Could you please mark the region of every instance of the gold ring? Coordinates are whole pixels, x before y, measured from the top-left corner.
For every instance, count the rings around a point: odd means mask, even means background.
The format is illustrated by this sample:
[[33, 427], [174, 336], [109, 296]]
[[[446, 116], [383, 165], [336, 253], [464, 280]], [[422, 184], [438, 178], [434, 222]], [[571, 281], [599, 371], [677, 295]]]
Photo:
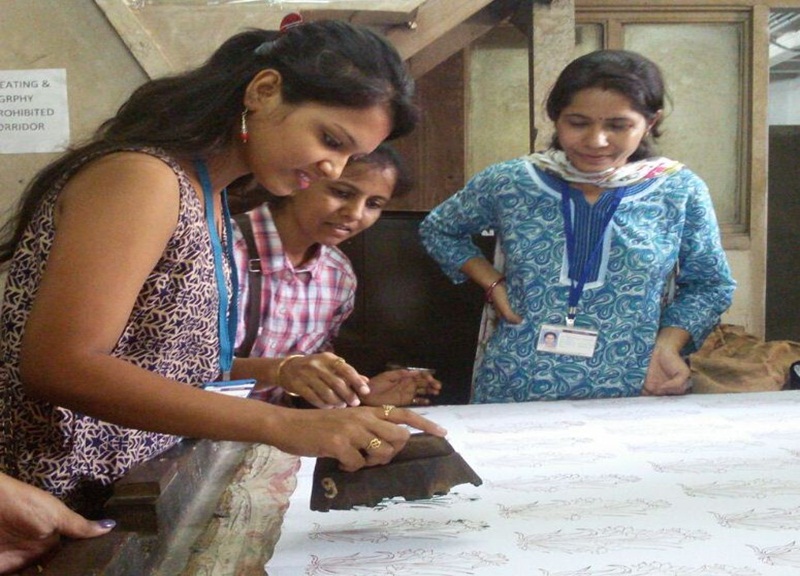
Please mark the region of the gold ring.
[[395, 407], [394, 405], [389, 405], [387, 404], [382, 406], [382, 407], [384, 411], [384, 415], [387, 419], [388, 418], [391, 412]]
[[343, 365], [346, 363], [345, 359], [339, 357], [333, 362], [332, 366], [332, 370], [336, 370], [339, 366]]
[[379, 438], [375, 437], [373, 438], [372, 438], [368, 444], [367, 448], [375, 450], [379, 448], [382, 444], [382, 442]]

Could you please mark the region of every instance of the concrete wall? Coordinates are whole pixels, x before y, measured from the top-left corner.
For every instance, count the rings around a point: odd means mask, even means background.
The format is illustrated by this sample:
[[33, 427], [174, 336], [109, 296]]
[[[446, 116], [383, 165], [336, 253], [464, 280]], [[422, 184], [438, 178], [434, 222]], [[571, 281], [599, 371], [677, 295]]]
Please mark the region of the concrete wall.
[[[84, 138], [103, 120], [112, 114], [134, 88], [146, 80], [146, 76], [112, 27], [92, 0], [0, 0], [0, 70], [66, 69], [70, 130], [73, 140]], [[0, 211], [4, 212], [15, 203], [22, 190], [33, 174], [57, 155], [46, 153], [30, 154], [0, 154]]]

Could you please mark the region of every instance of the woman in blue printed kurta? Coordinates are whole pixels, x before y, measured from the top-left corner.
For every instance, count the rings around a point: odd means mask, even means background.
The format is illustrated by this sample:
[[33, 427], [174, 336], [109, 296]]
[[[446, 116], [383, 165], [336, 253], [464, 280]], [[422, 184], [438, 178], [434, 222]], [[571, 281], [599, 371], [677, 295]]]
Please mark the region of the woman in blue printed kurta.
[[[491, 166], [471, 179], [467, 186], [430, 213], [420, 228], [424, 245], [455, 283], [470, 278], [487, 289], [487, 300], [493, 303], [499, 320], [474, 375], [472, 402], [507, 402], [547, 399], [613, 397], [647, 394], [678, 394], [687, 391], [689, 369], [680, 355], [699, 346], [730, 304], [735, 283], [731, 278], [710, 196], [702, 179], [680, 163], [652, 156], [652, 140], [658, 136], [663, 106], [663, 87], [656, 65], [637, 54], [624, 51], [599, 51], [576, 60], [563, 71], [548, 100], [548, 113], [557, 126], [551, 150]], [[470, 236], [491, 229], [497, 234], [504, 261], [504, 276], [479, 253]], [[543, 343], [544, 331], [559, 333], [557, 349]], [[675, 270], [677, 291], [668, 302], [663, 298]]]

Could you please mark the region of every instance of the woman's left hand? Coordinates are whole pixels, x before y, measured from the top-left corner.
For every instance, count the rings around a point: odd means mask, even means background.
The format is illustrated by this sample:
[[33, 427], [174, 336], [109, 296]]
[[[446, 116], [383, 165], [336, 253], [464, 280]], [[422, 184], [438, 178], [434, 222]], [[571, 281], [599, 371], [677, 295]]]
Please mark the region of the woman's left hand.
[[661, 346], [657, 344], [654, 349], [643, 386], [642, 395], [684, 395], [690, 388], [690, 370], [688, 365], [677, 350], [668, 346]]
[[376, 406], [385, 404], [401, 406], [408, 405], [430, 405], [430, 396], [438, 395], [442, 387], [442, 383], [434, 378], [430, 371], [420, 370], [397, 369], [381, 373], [369, 380], [370, 393], [361, 396], [361, 400], [364, 405]]
[[112, 520], [93, 522], [85, 519], [70, 509], [54, 496], [40, 489], [17, 480], [0, 472], [0, 545], [0, 574], [14, 573], [59, 545], [61, 536], [76, 539], [91, 538], [105, 534], [111, 530], [115, 524]]

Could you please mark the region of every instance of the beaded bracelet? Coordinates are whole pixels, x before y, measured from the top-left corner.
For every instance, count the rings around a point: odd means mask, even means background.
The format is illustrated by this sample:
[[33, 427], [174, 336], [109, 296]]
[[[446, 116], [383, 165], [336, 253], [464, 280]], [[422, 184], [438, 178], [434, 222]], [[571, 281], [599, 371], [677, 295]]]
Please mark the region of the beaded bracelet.
[[278, 366], [276, 376], [276, 382], [277, 386], [283, 388], [284, 392], [290, 396], [294, 397], [298, 397], [301, 395], [288, 390], [281, 385], [281, 373], [284, 366], [290, 361], [297, 358], [303, 357], [302, 353], [288, 356], [281, 361]]
[[506, 280], [505, 276], [501, 276], [496, 280], [489, 285], [485, 292], [485, 301], [490, 304], [494, 303], [493, 302], [492, 294], [497, 285]]

